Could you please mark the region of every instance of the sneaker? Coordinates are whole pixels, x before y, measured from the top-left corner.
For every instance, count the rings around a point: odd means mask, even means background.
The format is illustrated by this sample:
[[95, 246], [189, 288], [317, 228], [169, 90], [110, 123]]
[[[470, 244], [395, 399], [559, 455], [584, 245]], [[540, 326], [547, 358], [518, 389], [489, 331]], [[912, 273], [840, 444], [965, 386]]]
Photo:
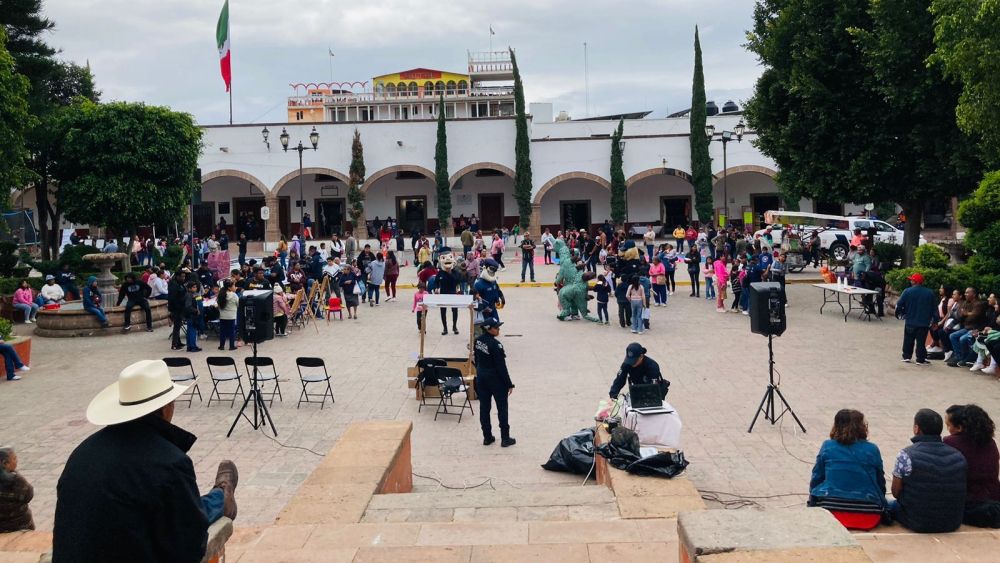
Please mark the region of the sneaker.
[[944, 359], [945, 361], [949, 361], [953, 354], [953, 351], [947, 351], [946, 353], [945, 351]]
[[223, 515], [231, 519], [235, 519], [237, 514], [237, 506], [235, 498], [235, 490], [238, 484], [238, 471], [235, 463], [229, 460], [224, 460], [219, 465], [214, 486], [221, 489], [224, 494]]
[[633, 330], [632, 328], [631, 333], [636, 334], [637, 332], [634, 328]]
[[501, 443], [501, 447], [505, 448], [516, 444], [516, 440], [515, 439], [511, 437], [506, 437], [508, 438], [502, 438]]
[[123, 326], [121, 330], [123, 331], [121, 332], [126, 332], [130, 331], [131, 327], [132, 326]]
[[24, 320], [25, 324], [32, 324], [32, 320], [28, 319]]
[[943, 349], [939, 346], [932, 346], [934, 347], [927, 348], [927, 352], [932, 353], [938, 353], [943, 352]]
[[970, 367], [969, 372], [974, 372], [982, 370], [985, 366], [982, 362], [978, 360]]
[[997, 375], [997, 366], [996, 362], [992, 362], [990, 365], [982, 369], [981, 373], [989, 375]]
[[17, 368], [17, 371], [20, 371], [25, 372], [30, 371], [30, 367], [26, 365], [23, 365], [19, 368]]
[[13, 375], [13, 376], [7, 378], [8, 381], [17, 381], [22, 379], [21, 377], [17, 375]]
[[496, 439], [494, 436], [484, 437], [483, 444], [484, 446], [488, 446], [494, 443], [495, 443]]
[[750, 316], [749, 315], [748, 311], [744, 310], [740, 312], [742, 313], [742, 314], [746, 316]]
[[928, 366], [932, 365], [931, 362], [929, 362], [925, 360], [926, 361], [919, 361], [915, 362], [916, 365], [921, 366]]
[[147, 328], [146, 331], [147, 332], [151, 333], [155, 331], [154, 330], [153, 328]]
[[901, 361], [905, 363], [911, 363], [911, 359], [909, 358], [902, 358]]

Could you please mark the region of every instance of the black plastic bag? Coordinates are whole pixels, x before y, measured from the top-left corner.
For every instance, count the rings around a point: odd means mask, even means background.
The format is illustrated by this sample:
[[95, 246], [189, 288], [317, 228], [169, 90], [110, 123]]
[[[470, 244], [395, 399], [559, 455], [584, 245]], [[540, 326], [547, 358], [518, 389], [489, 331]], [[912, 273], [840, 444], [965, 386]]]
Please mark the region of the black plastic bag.
[[585, 475], [589, 473], [594, 463], [594, 432], [593, 428], [586, 428], [561, 440], [552, 453], [549, 460], [542, 467], [547, 470], [564, 472]]
[[654, 476], [667, 478], [671, 478], [681, 473], [687, 467], [689, 463], [684, 457], [683, 452], [679, 451], [671, 453], [666, 453], [662, 452], [636, 461], [632, 463], [625, 468], [627, 472], [642, 476]]

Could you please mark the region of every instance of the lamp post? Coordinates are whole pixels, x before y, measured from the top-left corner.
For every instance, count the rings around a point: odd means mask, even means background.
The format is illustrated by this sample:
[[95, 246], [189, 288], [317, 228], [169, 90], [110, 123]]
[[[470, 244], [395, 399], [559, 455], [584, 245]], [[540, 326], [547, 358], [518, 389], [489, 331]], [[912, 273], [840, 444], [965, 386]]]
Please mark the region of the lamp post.
[[[300, 231], [304, 236], [304, 228], [303, 224], [305, 203], [303, 185], [303, 159], [302, 155], [305, 150], [310, 150], [310, 147], [304, 146], [301, 139], [296, 146], [292, 147], [293, 150], [298, 152], [299, 160], [299, 179], [300, 197], [298, 202], [300, 210]], [[309, 136], [309, 140], [311, 144], [311, 150], [318, 150], [319, 135], [314, 125]], [[279, 137], [282, 147], [286, 153], [289, 149], [290, 136], [284, 127]], [[262, 133], [266, 143], [267, 135], [266, 128]]]
[[[724, 176], [724, 211], [727, 225], [731, 220], [728, 210], [729, 197], [728, 199], [728, 185], [727, 144], [733, 139], [734, 135], [737, 142], [741, 142], [745, 129], [744, 121], [741, 119], [732, 131], [723, 130], [719, 139], [722, 143], [723, 147], [724, 168], [723, 172]], [[709, 143], [713, 141], [715, 130], [715, 126], [709, 123], [705, 128], [706, 139]]]

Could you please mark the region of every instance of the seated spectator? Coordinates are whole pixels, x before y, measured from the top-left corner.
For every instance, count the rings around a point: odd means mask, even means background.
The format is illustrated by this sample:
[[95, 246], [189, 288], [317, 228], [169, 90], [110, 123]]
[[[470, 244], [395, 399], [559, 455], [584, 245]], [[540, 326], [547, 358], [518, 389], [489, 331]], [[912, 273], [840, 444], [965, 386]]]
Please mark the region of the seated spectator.
[[1000, 305], [995, 294], [990, 294], [987, 300], [986, 322], [984, 327], [977, 336], [972, 345], [973, 352], [977, 355], [976, 360], [970, 370], [974, 372], [981, 370], [984, 374], [997, 375], [997, 365], [990, 348], [996, 350], [1000, 342]]
[[161, 270], [157, 268], [149, 278], [148, 283], [150, 287], [150, 299], [159, 300], [167, 300], [169, 292], [169, 272], [165, 270]]
[[961, 327], [949, 336], [953, 352], [946, 364], [951, 367], [972, 367], [976, 355], [972, 350], [972, 344], [979, 333], [986, 325], [986, 314], [987, 308], [986, 303], [978, 298], [978, 294], [975, 288], [969, 286], [965, 291], [965, 302], [959, 307], [958, 318]]
[[53, 561], [145, 561], [198, 562], [206, 552], [208, 526], [223, 516], [236, 518], [237, 509], [234, 492], [238, 482], [237, 467], [230, 461], [221, 461], [211, 492], [200, 496], [192, 460], [187, 454], [197, 437], [172, 423], [174, 401], [188, 388], [172, 383], [167, 365], [158, 360], [143, 360], [126, 367], [115, 382], [104, 389], [90, 402], [86, 414], [89, 423], [105, 427], [87, 437], [70, 455], [58, 481], [52, 547]]
[[984, 410], [975, 404], [968, 405], [953, 405], [946, 410], [948, 434], [943, 441], [961, 452], [967, 463], [968, 468], [964, 515], [963, 522], [969, 525], [987, 528], [1000, 528], [1000, 453], [994, 440], [995, 424]]
[[9, 381], [16, 381], [22, 378], [15, 373], [18, 371], [29, 371], [29, 367], [23, 363], [12, 345], [0, 342], [0, 353], [3, 357], [7, 379]]
[[25, 316], [25, 323], [30, 324], [34, 322], [36, 318], [39, 306], [35, 301], [35, 297], [27, 279], [22, 279], [17, 290], [15, 290], [12, 301], [13, 306], [17, 309], [23, 311]]
[[76, 280], [75, 274], [71, 272], [69, 264], [63, 264], [62, 268], [57, 276], [57, 283], [62, 288], [67, 300], [80, 298], [80, 292], [76, 285], [75, 278]]
[[46, 283], [41, 288], [39, 295], [42, 305], [57, 304], [61, 304], [65, 303], [65, 293], [61, 286], [57, 285], [55, 282], [55, 277], [52, 275], [46, 275], [45, 279]]
[[102, 308], [102, 298], [97, 283], [97, 279], [94, 275], [87, 278], [87, 283], [83, 290], [83, 309], [94, 315], [100, 323], [102, 328], [106, 328], [110, 326], [105, 313]]
[[850, 409], [842, 409], [836, 413], [830, 436], [821, 446], [812, 473], [808, 505], [828, 509], [845, 527], [868, 530], [878, 525], [885, 507], [885, 480], [882, 458], [878, 447], [867, 440], [868, 426], [861, 412]]
[[904, 526], [918, 533], [938, 533], [955, 531], [962, 524], [966, 494], [967, 462], [959, 451], [943, 442], [941, 436], [943, 421], [938, 413], [930, 409], [920, 409], [914, 417], [912, 445], [899, 452], [893, 470], [892, 493], [896, 500], [890, 502], [889, 509], [892, 516]]
[[35, 528], [29, 504], [33, 497], [33, 488], [21, 474], [16, 471], [18, 459], [15, 452], [10, 447], [1, 447], [0, 452], [0, 533], [28, 530], [34, 530]]

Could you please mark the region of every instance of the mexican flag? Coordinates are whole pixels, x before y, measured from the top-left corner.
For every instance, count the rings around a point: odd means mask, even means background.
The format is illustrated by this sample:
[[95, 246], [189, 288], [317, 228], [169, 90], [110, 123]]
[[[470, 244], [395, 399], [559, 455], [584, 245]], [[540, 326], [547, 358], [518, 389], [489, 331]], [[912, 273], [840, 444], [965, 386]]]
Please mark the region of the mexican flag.
[[230, 91], [231, 83], [231, 57], [230, 44], [229, 21], [229, 1], [225, 0], [225, 2], [218, 20], [216, 33], [217, 37], [217, 44], [220, 60], [221, 74], [226, 86], [226, 92]]

